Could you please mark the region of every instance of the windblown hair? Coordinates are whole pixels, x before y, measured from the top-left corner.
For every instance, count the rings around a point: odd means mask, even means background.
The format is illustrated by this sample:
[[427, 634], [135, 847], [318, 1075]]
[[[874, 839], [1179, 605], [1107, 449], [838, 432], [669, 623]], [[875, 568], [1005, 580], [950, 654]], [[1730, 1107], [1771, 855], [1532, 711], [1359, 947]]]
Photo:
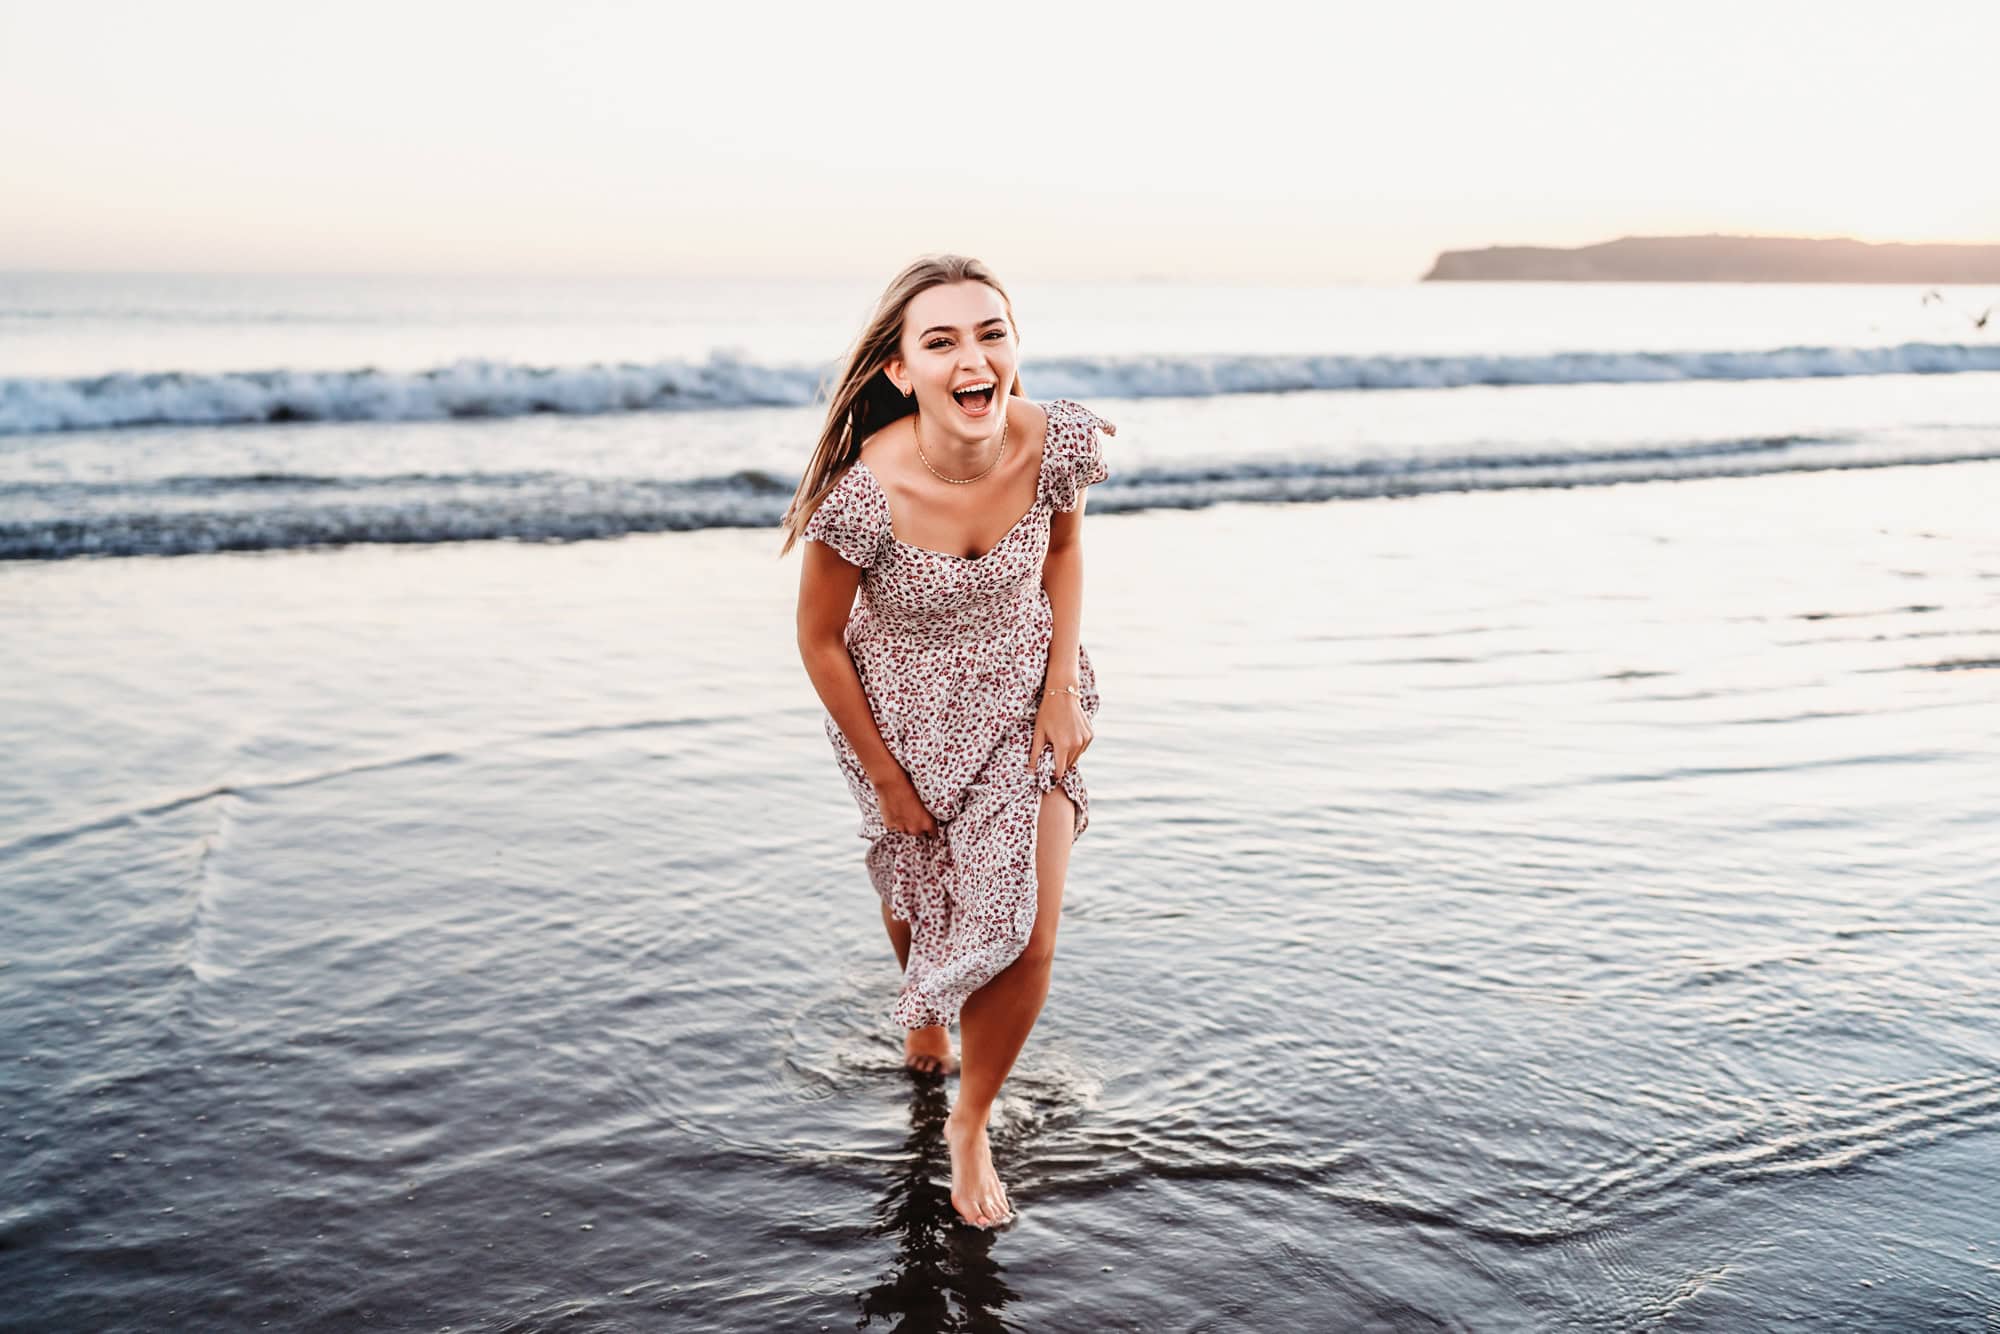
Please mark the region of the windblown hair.
[[[916, 410], [888, 377], [884, 366], [898, 351], [908, 307], [917, 294], [936, 286], [966, 281], [983, 282], [1001, 296], [1011, 326], [1015, 324], [1010, 298], [990, 269], [978, 259], [951, 254], [933, 254], [914, 260], [889, 283], [864, 331], [849, 348], [837, 385], [829, 397], [827, 415], [816, 448], [782, 521], [785, 537], [778, 554], [781, 558], [793, 548], [814, 511], [859, 454], [861, 443], [888, 424]], [[1018, 372], [1007, 395], [1025, 394]]]

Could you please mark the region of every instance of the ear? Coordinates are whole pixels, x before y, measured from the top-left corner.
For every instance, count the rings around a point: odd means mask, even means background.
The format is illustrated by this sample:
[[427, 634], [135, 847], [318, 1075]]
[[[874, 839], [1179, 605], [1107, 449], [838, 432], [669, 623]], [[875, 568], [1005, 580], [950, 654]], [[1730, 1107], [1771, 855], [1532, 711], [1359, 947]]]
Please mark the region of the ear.
[[884, 373], [889, 377], [894, 389], [899, 393], [905, 392], [907, 388], [905, 381], [907, 380], [906, 363], [899, 353], [889, 357], [883, 364]]

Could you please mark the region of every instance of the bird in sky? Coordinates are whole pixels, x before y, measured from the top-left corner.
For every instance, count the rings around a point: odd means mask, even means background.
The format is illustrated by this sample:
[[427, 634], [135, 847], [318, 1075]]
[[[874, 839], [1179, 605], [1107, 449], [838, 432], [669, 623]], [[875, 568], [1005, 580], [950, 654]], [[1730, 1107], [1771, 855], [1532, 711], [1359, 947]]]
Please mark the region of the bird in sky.
[[1934, 302], [1941, 304], [1967, 318], [1976, 329], [1984, 330], [1996, 307], [1990, 306], [1976, 316], [1945, 298], [1941, 292], [1934, 288], [1926, 291], [1922, 298], [1922, 304], [1926, 306]]

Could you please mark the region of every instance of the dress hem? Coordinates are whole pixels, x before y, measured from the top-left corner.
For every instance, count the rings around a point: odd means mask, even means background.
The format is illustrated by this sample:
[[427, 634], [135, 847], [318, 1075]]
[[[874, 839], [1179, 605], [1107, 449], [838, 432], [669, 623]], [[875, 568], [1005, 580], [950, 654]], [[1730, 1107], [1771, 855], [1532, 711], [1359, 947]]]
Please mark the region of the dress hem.
[[[1061, 790], [1072, 807], [1072, 848], [1088, 824], [1087, 798], [1077, 795], [1082, 786], [1080, 771], [1073, 765], [1062, 781], [1043, 787], [1038, 780], [1034, 798], [1038, 810], [1031, 824], [1024, 870], [1017, 875], [1015, 919], [1008, 937], [1016, 944], [970, 988], [964, 983], [979, 972], [942, 974], [936, 966], [918, 958], [916, 937], [917, 919], [900, 911], [905, 905], [895, 873], [896, 860], [890, 833], [876, 838], [867, 859], [872, 880], [894, 919], [912, 924], [911, 959], [918, 971], [914, 979], [906, 966], [904, 985], [890, 1011], [890, 1019], [908, 1030], [957, 1024], [965, 1000], [1013, 965], [1028, 948], [1039, 916], [1039, 802], [1048, 791]], [[947, 1006], [940, 999], [959, 996], [957, 1006]], [[877, 855], [884, 847], [892, 849], [887, 857]]]

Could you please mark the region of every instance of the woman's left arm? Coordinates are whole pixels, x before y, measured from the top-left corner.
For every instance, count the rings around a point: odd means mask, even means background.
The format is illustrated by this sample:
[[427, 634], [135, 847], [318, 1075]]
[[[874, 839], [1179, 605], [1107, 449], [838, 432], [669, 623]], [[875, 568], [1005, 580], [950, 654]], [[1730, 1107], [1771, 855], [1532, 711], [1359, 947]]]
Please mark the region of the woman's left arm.
[[1042, 574], [1042, 583], [1050, 598], [1054, 626], [1045, 681], [1045, 690], [1078, 684], [1078, 671], [1082, 592], [1082, 557], [1081, 526], [1084, 513], [1084, 498], [1079, 495], [1077, 508], [1072, 511], [1052, 511], [1049, 547]]
[[1032, 768], [1045, 743], [1054, 747], [1055, 773], [1059, 778], [1072, 766], [1091, 740], [1091, 726], [1078, 697], [1063, 688], [1079, 685], [1079, 655], [1083, 576], [1081, 529], [1085, 506], [1081, 495], [1074, 511], [1052, 511], [1049, 550], [1043, 566], [1042, 583], [1049, 597], [1053, 616], [1053, 631], [1029, 764]]

